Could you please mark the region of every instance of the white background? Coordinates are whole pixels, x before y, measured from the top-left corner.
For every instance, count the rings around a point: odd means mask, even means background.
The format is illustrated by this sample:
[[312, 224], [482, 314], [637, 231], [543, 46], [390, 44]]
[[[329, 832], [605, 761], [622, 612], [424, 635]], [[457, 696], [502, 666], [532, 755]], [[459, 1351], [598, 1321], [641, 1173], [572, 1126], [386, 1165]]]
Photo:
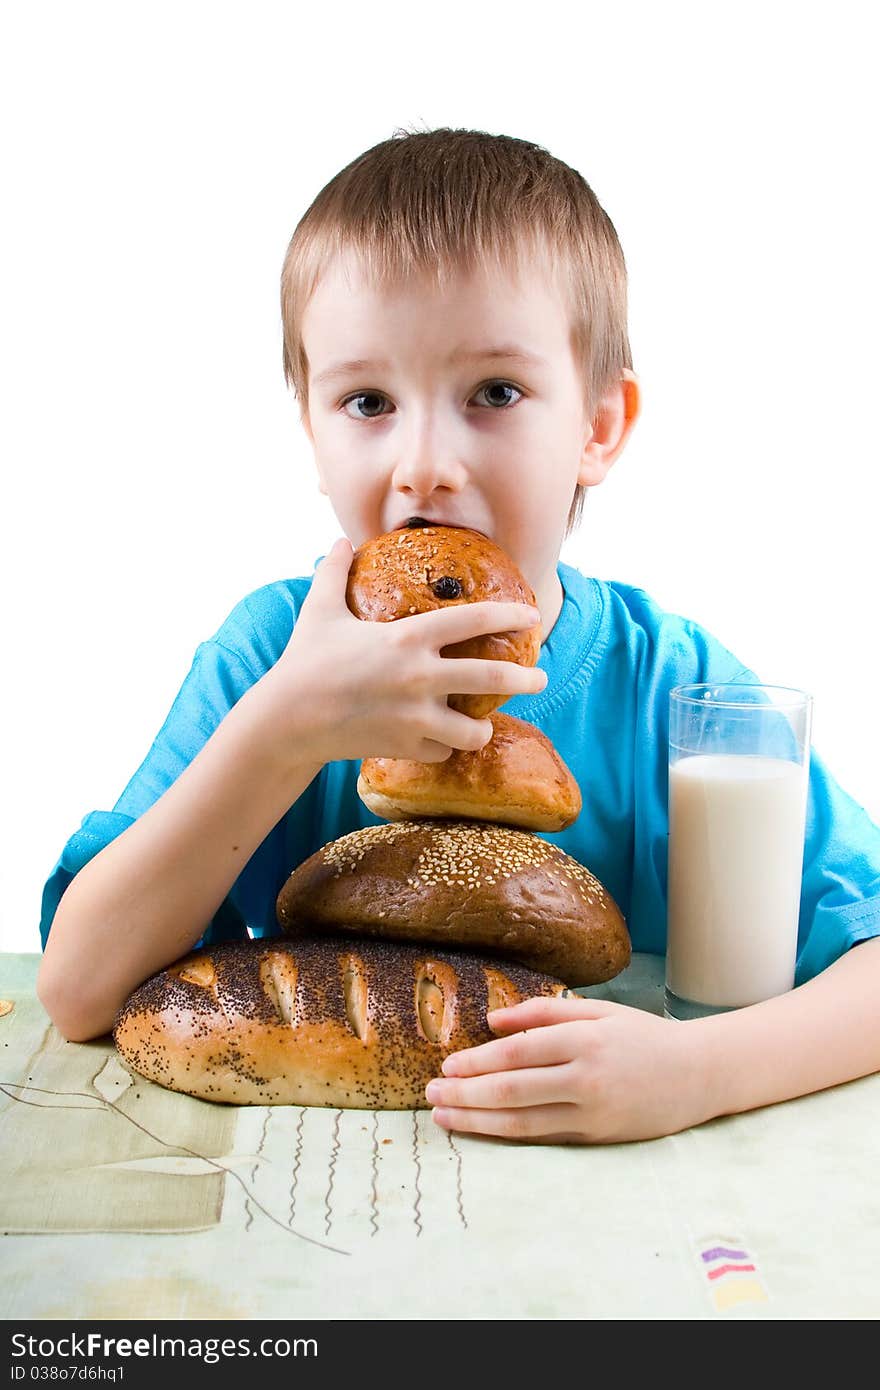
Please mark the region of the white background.
[[581, 171], [616, 224], [630, 268], [631, 342], [644, 390], [644, 413], [628, 450], [588, 502], [583, 525], [562, 556], [586, 572], [643, 586], [666, 608], [698, 620], [767, 681], [810, 689], [815, 699], [814, 744], [847, 790], [880, 821], [876, 610], [878, 538], [877, 359], [876, 58], [867, 3], [480, 4], [110, 3], [30, 4], [7, 8], [0, 45], [2, 216], [3, 704], [2, 946], [37, 951], [40, 891], [67, 838], [91, 808], [110, 808], [147, 751], [200, 643], [246, 592], [275, 579], [309, 572], [340, 530], [315, 484], [309, 448], [282, 380], [278, 276], [290, 233], [320, 188], [346, 163], [399, 128], [471, 127], [533, 140]]

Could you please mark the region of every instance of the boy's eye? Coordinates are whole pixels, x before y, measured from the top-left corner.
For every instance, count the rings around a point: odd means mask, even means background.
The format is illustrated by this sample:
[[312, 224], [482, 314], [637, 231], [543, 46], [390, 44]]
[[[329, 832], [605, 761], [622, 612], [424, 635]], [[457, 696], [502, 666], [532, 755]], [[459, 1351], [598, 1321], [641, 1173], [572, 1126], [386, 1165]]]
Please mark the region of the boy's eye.
[[[348, 397], [342, 404], [343, 410], [353, 418], [375, 418], [383, 412], [374, 409], [377, 402], [381, 407], [381, 403], [388, 399], [377, 392], [367, 392]], [[348, 409], [348, 405], [364, 402], [364, 414], [353, 415]]]
[[494, 381], [480, 387], [476, 394], [491, 393], [496, 397], [493, 401], [490, 397], [490, 404], [495, 408], [503, 407], [512, 403], [509, 399], [498, 399], [498, 393], [514, 393], [517, 399], [523, 394], [512, 384], [502, 381]]
[[[386, 412], [382, 410], [382, 402], [387, 403], [387, 398], [381, 392], [370, 391], [352, 395], [342, 402], [342, 410], [353, 419], [370, 419], [377, 418]], [[497, 409], [508, 407], [521, 397], [522, 393], [518, 388], [507, 382], [501, 381], [493, 381], [481, 386], [475, 394], [474, 400], [485, 392], [489, 397], [489, 408]], [[516, 400], [511, 401], [508, 393], [514, 393]], [[501, 393], [507, 393], [507, 398], [498, 399]], [[355, 406], [355, 411], [348, 410], [348, 406]]]

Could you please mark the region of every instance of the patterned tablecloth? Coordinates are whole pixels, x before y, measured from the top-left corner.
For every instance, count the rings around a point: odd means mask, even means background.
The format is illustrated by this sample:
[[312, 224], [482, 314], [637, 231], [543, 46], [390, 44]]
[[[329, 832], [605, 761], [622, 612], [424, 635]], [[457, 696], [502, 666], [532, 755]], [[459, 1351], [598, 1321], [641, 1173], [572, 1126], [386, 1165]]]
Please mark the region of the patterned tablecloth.
[[[224, 1107], [169, 1092], [128, 1072], [109, 1043], [67, 1044], [52, 1026], [33, 993], [38, 956], [0, 956], [0, 998], [14, 1005], [0, 1017], [0, 1146], [1, 1318], [354, 1318], [358, 1319], [875, 1318], [880, 1314], [877, 1244], [880, 1227], [880, 1075], [652, 1142], [598, 1147], [525, 1145], [446, 1134], [423, 1112], [381, 1112], [289, 1107]], [[586, 992], [662, 1013], [662, 961], [638, 956], [623, 976]]]

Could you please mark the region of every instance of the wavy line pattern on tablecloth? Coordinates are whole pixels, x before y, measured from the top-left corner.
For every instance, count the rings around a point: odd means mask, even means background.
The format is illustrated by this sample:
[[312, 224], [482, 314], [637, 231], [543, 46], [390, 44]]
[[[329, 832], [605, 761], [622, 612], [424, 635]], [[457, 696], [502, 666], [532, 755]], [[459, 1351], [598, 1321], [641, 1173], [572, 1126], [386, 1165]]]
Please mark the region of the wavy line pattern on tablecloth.
[[421, 1167], [418, 1150], [418, 1119], [419, 1111], [412, 1110], [412, 1154], [415, 1167], [415, 1183], [414, 1218], [418, 1237], [422, 1232], [422, 1225], [420, 1217], [421, 1190], [420, 1185]]
[[290, 1201], [289, 1208], [288, 1225], [292, 1226], [295, 1211], [297, 1196], [297, 1186], [299, 1170], [301, 1163], [303, 1143], [302, 1136], [305, 1111], [302, 1107], [299, 1112], [296, 1129], [296, 1143], [289, 1195]]
[[468, 1224], [465, 1214], [463, 1204], [462, 1177], [462, 1163], [461, 1154], [454, 1142], [451, 1130], [446, 1131], [448, 1143], [456, 1162], [456, 1198], [459, 1217], [464, 1229], [468, 1229]]
[[378, 1217], [377, 1194], [378, 1166], [379, 1153], [378, 1144], [378, 1111], [373, 1111], [372, 1144], [371, 1177], [371, 1205], [370, 1209], [371, 1237], [378, 1233]]
[[339, 1130], [342, 1110], [335, 1111], [331, 1151], [328, 1168], [328, 1185], [325, 1197], [325, 1234], [329, 1236], [332, 1220], [332, 1213], [331, 1198], [335, 1177], [335, 1170], [340, 1147], [339, 1138]]
[[[255, 1160], [251, 1170], [250, 1178], [251, 1184], [255, 1182], [260, 1160], [262, 1155], [267, 1133], [269, 1121], [272, 1111], [271, 1107], [267, 1107], [263, 1122]], [[250, 1195], [246, 1199], [246, 1214], [245, 1233], [249, 1232], [253, 1217]]]

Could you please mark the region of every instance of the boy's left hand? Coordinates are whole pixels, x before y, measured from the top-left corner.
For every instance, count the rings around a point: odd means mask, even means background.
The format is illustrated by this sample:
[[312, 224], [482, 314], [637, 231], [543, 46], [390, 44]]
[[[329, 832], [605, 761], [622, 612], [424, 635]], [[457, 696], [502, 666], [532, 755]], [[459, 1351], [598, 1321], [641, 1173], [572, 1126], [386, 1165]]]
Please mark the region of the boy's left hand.
[[445, 1058], [441, 1076], [425, 1088], [435, 1122], [446, 1129], [539, 1142], [617, 1142], [669, 1135], [711, 1117], [705, 1077], [700, 1064], [699, 1032], [687, 1025], [619, 1004], [577, 997], [537, 998], [488, 1013], [489, 1026], [501, 1037]]

